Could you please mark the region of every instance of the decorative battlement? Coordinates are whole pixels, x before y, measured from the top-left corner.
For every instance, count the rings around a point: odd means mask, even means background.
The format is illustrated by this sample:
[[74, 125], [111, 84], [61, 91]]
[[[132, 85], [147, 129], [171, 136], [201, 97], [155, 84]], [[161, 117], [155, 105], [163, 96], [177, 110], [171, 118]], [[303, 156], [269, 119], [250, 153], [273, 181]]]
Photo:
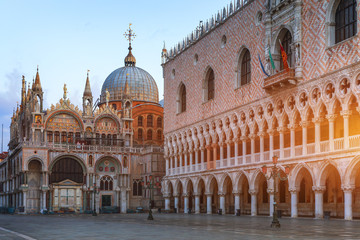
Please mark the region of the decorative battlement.
[[232, 2], [221, 10], [219, 10], [217, 14], [213, 15], [210, 19], [206, 20], [206, 22], [200, 21], [199, 26], [180, 42], [168, 51], [165, 57], [165, 63], [172, 59], [198, 41], [205, 36], [214, 29], [225, 22], [232, 16], [243, 9], [247, 5], [254, 0], [234, 0]]

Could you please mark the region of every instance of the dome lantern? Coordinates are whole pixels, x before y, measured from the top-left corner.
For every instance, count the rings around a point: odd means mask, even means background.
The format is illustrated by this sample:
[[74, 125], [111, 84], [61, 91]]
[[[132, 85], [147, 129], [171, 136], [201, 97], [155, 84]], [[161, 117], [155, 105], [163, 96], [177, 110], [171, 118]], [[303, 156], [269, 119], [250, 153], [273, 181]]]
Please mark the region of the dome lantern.
[[125, 38], [129, 41], [129, 49], [128, 47], [129, 52], [127, 56], [125, 58], [124, 63], [125, 61], [125, 66], [135, 66], [136, 62], [136, 60], [134, 56], [132, 54], [131, 49], [132, 51], [131, 43], [136, 36], [136, 35], [131, 28], [131, 22], [129, 25], [129, 28], [125, 34], [124, 33]]
[[130, 23], [128, 31], [124, 35], [129, 42], [129, 52], [125, 59], [125, 66], [115, 70], [108, 76], [103, 84], [100, 99], [100, 104], [106, 103], [106, 90], [107, 88], [110, 95], [109, 102], [116, 101], [121, 101], [125, 97], [130, 97], [134, 101], [140, 101], [147, 102], [158, 103], [159, 99], [157, 84], [151, 75], [146, 71], [136, 66], [136, 60], [131, 51], [132, 50], [131, 43], [135, 36], [132, 29], [130, 28], [131, 24]]

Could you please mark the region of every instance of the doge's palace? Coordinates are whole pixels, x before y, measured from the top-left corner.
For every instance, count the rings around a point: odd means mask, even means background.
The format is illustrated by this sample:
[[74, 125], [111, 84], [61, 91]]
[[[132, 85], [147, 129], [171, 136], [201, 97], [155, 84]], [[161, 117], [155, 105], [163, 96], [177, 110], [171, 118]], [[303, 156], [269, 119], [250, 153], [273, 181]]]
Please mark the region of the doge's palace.
[[[221, 209], [223, 213], [233, 214], [237, 211], [251, 215], [273, 215], [274, 194], [277, 194], [277, 205], [282, 214], [294, 217], [303, 216], [323, 218], [324, 214], [349, 220], [360, 217], [360, 113], [359, 103], [360, 91], [359, 12], [360, 0], [235, 0], [207, 20], [200, 22], [198, 27], [173, 48], [163, 49], [162, 58], [165, 91], [164, 120], [166, 175], [163, 179], [162, 192], [165, 199], [165, 209], [178, 211], [213, 214]], [[282, 170], [281, 174], [287, 180], [277, 182], [274, 189], [274, 181], [268, 180], [261, 170], [264, 165], [271, 167], [274, 155], [279, 158], [278, 164]], [[290, 172], [285, 173], [286, 166]]]

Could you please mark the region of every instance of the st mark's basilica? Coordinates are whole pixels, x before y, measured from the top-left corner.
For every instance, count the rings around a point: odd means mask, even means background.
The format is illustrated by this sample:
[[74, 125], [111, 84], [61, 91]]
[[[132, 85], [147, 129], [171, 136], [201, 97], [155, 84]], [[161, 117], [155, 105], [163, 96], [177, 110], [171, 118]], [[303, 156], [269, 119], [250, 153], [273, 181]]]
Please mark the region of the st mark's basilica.
[[68, 96], [69, 89], [64, 85], [62, 98], [47, 109], [43, 107], [44, 93], [41, 85], [39, 69], [31, 86], [26, 84], [25, 76], [22, 77], [21, 103], [13, 114], [11, 121], [11, 134], [8, 157], [0, 163], [0, 206], [13, 208], [17, 213], [36, 213], [47, 211], [58, 213], [79, 213], [92, 212], [95, 208], [96, 212], [119, 212], [123, 213], [140, 206], [148, 208], [150, 199], [153, 207], [163, 206], [160, 188], [156, 188], [151, 192], [145, 186], [151, 181], [160, 182], [165, 172], [165, 164], [163, 158], [163, 108], [159, 101], [157, 84], [148, 72], [136, 66], [136, 60], [132, 53], [131, 40], [133, 33], [130, 27], [127, 35], [129, 42], [129, 52], [125, 59], [125, 66], [114, 70], [106, 79], [103, 84], [100, 97], [96, 102], [91, 90], [89, 74], [84, 82], [83, 103], [82, 107], [74, 106]]

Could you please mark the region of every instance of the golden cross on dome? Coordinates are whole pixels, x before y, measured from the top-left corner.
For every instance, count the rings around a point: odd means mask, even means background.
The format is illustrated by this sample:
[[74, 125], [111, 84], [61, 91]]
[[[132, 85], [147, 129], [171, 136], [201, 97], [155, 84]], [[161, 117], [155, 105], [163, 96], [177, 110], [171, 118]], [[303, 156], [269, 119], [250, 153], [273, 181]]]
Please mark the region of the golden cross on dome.
[[129, 29], [126, 31], [124, 35], [127, 40], [129, 41], [129, 45], [131, 45], [131, 41], [133, 41], [133, 40], [136, 36], [132, 29], [131, 28], [131, 24], [132, 26], [131, 22], [129, 25]]

